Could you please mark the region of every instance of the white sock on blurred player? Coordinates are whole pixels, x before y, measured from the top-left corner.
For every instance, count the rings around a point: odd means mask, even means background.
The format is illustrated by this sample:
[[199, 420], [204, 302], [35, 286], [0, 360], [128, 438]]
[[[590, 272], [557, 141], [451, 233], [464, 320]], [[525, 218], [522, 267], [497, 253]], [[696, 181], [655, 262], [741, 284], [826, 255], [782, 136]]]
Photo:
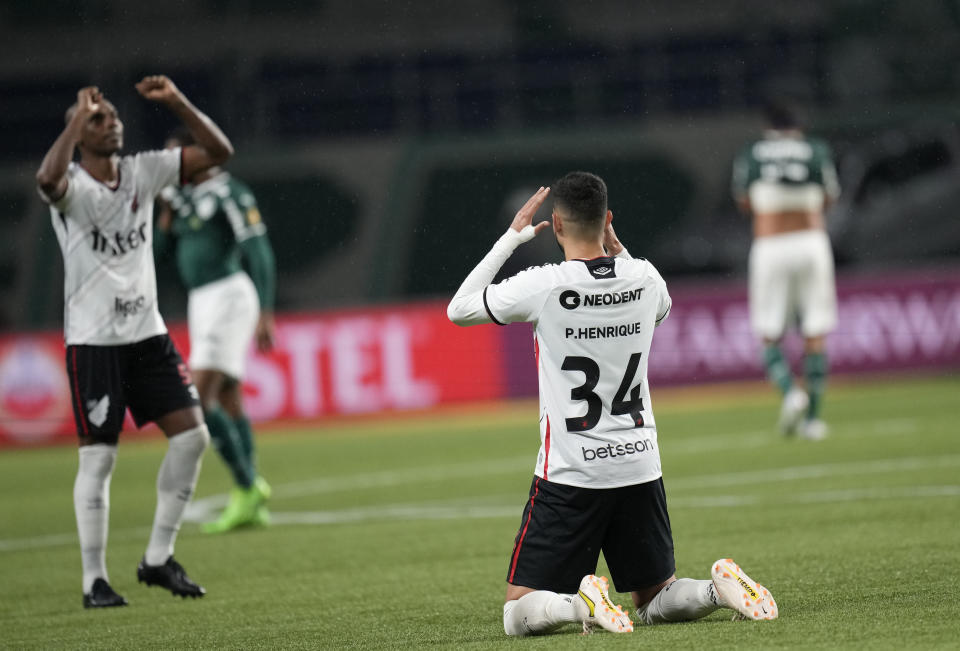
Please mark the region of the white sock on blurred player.
[[154, 566], [163, 564], [173, 553], [175, 539], [180, 527], [184, 511], [194, 492], [201, 465], [202, 455], [210, 440], [206, 424], [172, 436], [169, 440], [168, 450], [159, 470], [157, 481], [157, 504], [153, 528], [145, 556], [146, 564]]
[[665, 587], [644, 607], [637, 610], [637, 615], [644, 624], [687, 621], [701, 618], [721, 608], [712, 580], [696, 580], [688, 578], [680, 578]]
[[90, 592], [94, 581], [98, 578], [108, 579], [105, 561], [105, 555], [108, 533], [109, 507], [109, 491], [110, 481], [118, 450], [115, 445], [95, 444], [80, 447], [78, 470], [74, 487], [74, 502], [81, 552], [83, 574], [82, 585], [85, 594]]
[[538, 590], [524, 595], [519, 599], [506, 602], [503, 609], [504, 621], [504, 629], [507, 635], [517, 636], [549, 632], [564, 624], [583, 621], [588, 615], [587, 608], [582, 599], [574, 595], [557, 593], [544, 590]]

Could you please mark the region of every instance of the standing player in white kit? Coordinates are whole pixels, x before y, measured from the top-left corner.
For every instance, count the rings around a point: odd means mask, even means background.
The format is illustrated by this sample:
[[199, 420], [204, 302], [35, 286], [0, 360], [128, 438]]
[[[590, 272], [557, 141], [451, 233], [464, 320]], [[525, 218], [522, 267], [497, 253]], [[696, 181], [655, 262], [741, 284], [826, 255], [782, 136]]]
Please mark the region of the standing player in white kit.
[[[539, 382], [541, 446], [530, 491], [509, 563], [503, 621], [508, 636], [549, 632], [566, 623], [581, 622], [587, 631], [596, 625], [613, 632], [631, 632], [634, 626], [624, 610], [609, 600], [607, 579], [593, 575], [602, 550], [618, 592], [630, 592], [640, 621], [647, 624], [698, 619], [724, 606], [749, 619], [773, 619], [779, 614], [772, 596], [727, 558], [712, 564], [712, 580], [676, 579], [672, 537], [662, 477], [657, 434], [647, 382], [647, 363], [654, 328], [667, 318], [672, 304], [664, 280], [649, 261], [632, 258], [613, 233], [605, 183], [594, 174], [572, 171], [550, 188], [541, 188], [516, 215], [509, 229], [464, 281], [448, 307], [448, 317], [457, 324], [532, 322]], [[515, 248], [549, 227], [549, 221], [532, 226], [532, 218], [550, 193], [553, 198], [552, 226], [566, 261], [528, 269], [497, 284], [489, 284]]]
[[[109, 487], [125, 413], [128, 407], [138, 426], [153, 420], [169, 439], [169, 447], [157, 477], [157, 505], [149, 544], [136, 572], [139, 581], [169, 589], [174, 595], [200, 597], [205, 593], [173, 558], [174, 543], [186, 506], [193, 493], [209, 435], [189, 373], [170, 338], [157, 307], [155, 273], [151, 243], [154, 199], [162, 188], [227, 160], [234, 151], [228, 139], [209, 118], [193, 106], [166, 76], [148, 76], [135, 85], [139, 94], [149, 100], [161, 103], [179, 117], [195, 136], [196, 146], [122, 156], [123, 125], [115, 108], [95, 86], [81, 89], [66, 115], [66, 126], [44, 158], [36, 176], [42, 198], [50, 204], [51, 218], [64, 258], [66, 361], [80, 446], [74, 500], [83, 568], [83, 607], [91, 608], [122, 606], [128, 602], [110, 586], [105, 561], [109, 508]], [[75, 148], [80, 154], [79, 162], [72, 162]]]

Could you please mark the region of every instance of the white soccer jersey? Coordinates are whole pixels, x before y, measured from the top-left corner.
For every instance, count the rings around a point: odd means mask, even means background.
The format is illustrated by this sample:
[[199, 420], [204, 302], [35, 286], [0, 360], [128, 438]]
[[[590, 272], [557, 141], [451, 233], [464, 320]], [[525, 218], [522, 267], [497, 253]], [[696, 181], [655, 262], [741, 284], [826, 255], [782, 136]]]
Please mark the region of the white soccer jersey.
[[624, 257], [569, 261], [529, 269], [484, 290], [484, 305], [491, 319], [499, 323], [532, 322], [539, 380], [541, 446], [534, 474], [554, 483], [590, 488], [609, 488], [651, 481], [662, 476], [658, 444], [647, 379], [647, 365], [654, 328], [666, 318], [672, 305], [664, 280], [649, 261]]
[[167, 332], [158, 310], [155, 273], [152, 248], [154, 199], [163, 187], [180, 181], [181, 153], [178, 149], [145, 152], [119, 158], [117, 186], [111, 187], [95, 179], [78, 163], [70, 163], [67, 173], [68, 187], [63, 197], [50, 203], [52, 223], [63, 255], [65, 271], [64, 333], [67, 344], [113, 345], [132, 343]]

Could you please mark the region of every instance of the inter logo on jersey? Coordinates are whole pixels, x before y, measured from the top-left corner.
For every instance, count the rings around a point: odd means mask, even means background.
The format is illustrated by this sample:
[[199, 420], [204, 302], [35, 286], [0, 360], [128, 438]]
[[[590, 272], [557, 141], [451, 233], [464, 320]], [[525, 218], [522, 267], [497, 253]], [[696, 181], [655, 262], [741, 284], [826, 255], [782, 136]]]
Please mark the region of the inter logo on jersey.
[[108, 253], [114, 256], [121, 256], [147, 242], [146, 223], [144, 222], [124, 233], [117, 231], [112, 234], [105, 233], [95, 226], [91, 233], [93, 239], [92, 244], [93, 251], [101, 253]]

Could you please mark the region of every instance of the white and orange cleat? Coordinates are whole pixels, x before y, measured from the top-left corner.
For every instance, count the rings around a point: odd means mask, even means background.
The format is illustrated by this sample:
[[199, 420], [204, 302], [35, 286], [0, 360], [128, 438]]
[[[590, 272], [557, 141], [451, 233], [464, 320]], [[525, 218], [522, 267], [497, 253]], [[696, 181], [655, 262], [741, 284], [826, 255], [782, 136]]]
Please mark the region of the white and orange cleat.
[[618, 605], [614, 605], [608, 595], [608, 580], [603, 576], [587, 575], [581, 581], [578, 594], [585, 604], [589, 614], [583, 621], [584, 633], [590, 633], [595, 626], [599, 626], [608, 631], [615, 633], [626, 633], [633, 632], [633, 624], [626, 612]]
[[733, 619], [770, 620], [778, 618], [778, 607], [773, 597], [766, 588], [752, 580], [733, 560], [728, 558], [718, 560], [713, 564], [711, 573], [714, 587], [722, 605], [737, 611]]

